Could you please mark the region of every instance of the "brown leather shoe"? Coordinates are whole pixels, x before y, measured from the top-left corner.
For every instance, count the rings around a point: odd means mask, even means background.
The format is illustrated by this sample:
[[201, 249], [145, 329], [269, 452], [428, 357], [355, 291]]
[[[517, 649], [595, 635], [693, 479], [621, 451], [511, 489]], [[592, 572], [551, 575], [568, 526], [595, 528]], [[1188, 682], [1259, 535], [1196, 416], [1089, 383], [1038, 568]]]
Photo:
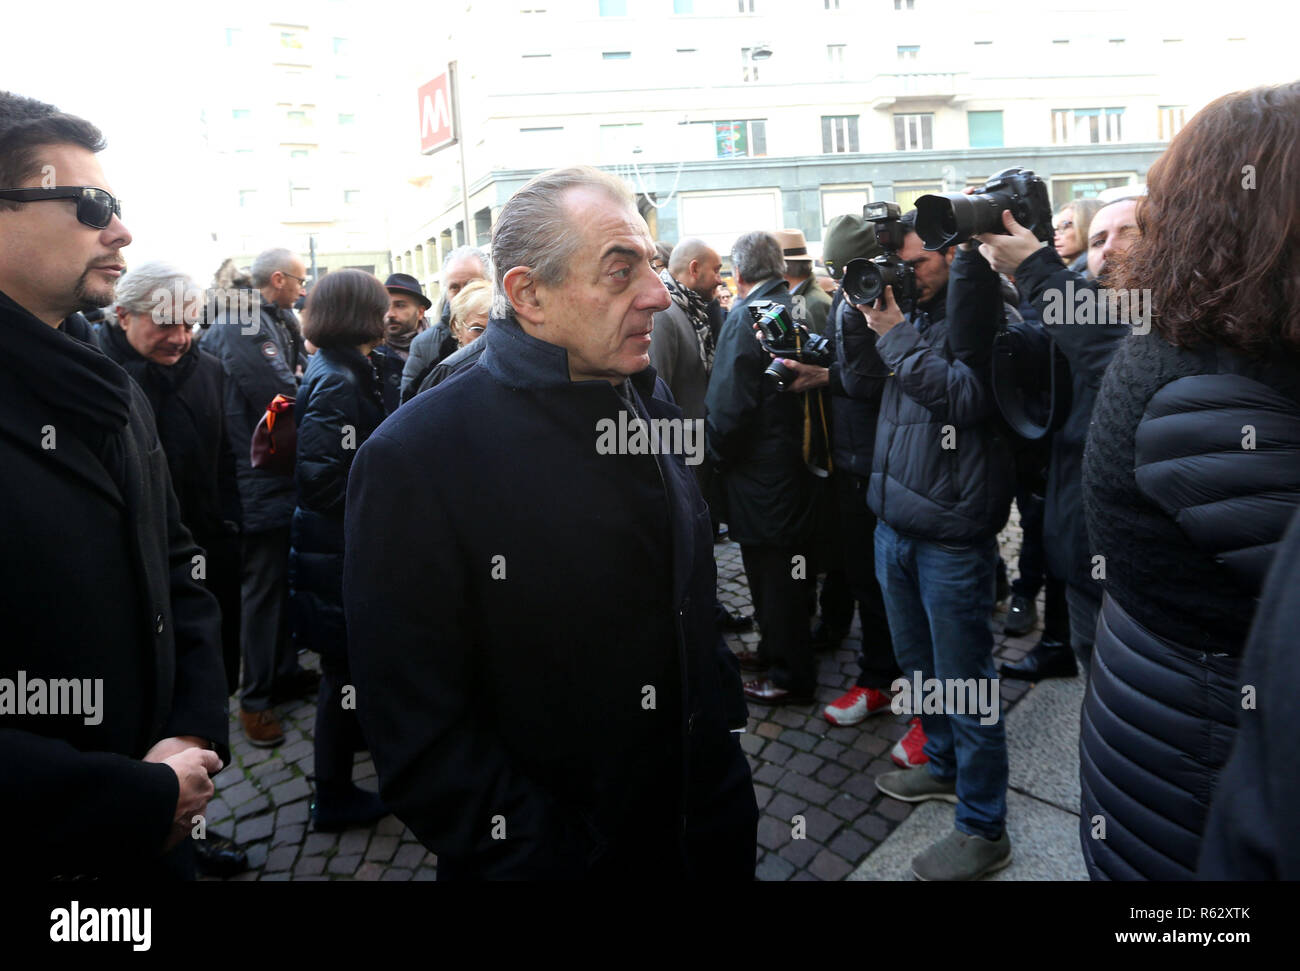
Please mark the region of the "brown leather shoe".
[[276, 746], [284, 741], [284, 735], [281, 725], [272, 710], [251, 712], [240, 708], [240, 718], [244, 733], [253, 746], [264, 748]]
[[813, 701], [812, 695], [797, 694], [776, 685], [771, 679], [761, 678], [744, 683], [743, 689], [746, 698], [757, 703], [772, 705], [787, 704], [807, 704]]
[[770, 665], [761, 659], [759, 652], [754, 650], [742, 650], [735, 652], [740, 666], [742, 670], [754, 672], [766, 671]]

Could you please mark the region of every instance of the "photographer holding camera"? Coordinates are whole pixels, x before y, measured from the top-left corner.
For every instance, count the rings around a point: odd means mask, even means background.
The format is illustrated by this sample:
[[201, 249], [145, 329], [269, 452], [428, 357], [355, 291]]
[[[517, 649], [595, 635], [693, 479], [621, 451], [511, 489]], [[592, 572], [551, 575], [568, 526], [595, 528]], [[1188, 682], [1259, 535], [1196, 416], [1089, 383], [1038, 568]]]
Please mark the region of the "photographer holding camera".
[[[1101, 602], [1101, 590], [1090, 553], [1082, 500], [1083, 453], [1094, 404], [1104, 371], [1131, 326], [1109, 319], [1114, 302], [1105, 293], [1115, 258], [1127, 250], [1136, 238], [1136, 200], [1128, 197], [1098, 209], [1089, 231], [1088, 276], [1067, 268], [1058, 253], [1018, 222], [1009, 209], [1000, 213], [1004, 232], [980, 233], [981, 252], [999, 272], [1010, 273], [1041, 319], [1044, 340], [1018, 342], [1015, 353], [1029, 359], [1028, 364], [1047, 362], [1053, 342], [1068, 360], [1071, 379], [1071, 402], [1065, 422], [1052, 437], [1043, 531], [1050, 573], [1066, 580], [1072, 646], [1086, 673], [1088, 668]], [[1050, 668], [1054, 662], [1049, 649], [1031, 651], [1024, 662]]]
[[[844, 289], [855, 301], [881, 290], [875, 305], [858, 304], [869, 326], [879, 337], [875, 349], [892, 375], [884, 384], [868, 497], [878, 521], [875, 537], [876, 576], [883, 592], [896, 658], [906, 678], [994, 682], [992, 629], [997, 531], [1007, 518], [1012, 490], [1011, 457], [987, 378], [993, 338], [1003, 319], [1000, 278], [968, 241], [956, 254], [950, 246], [924, 250], [913, 212], [899, 219], [892, 203], [876, 203], [864, 214], [876, 224], [876, 237], [889, 253], [868, 267], [846, 267]], [[922, 714], [927, 765], [881, 775], [876, 784], [883, 793], [909, 803], [935, 799], [957, 802], [956, 830], [912, 860], [914, 875], [927, 880], [971, 880], [1006, 866], [1012, 857], [1005, 825], [1008, 768], [1004, 726], [998, 717], [986, 725], [977, 713]], [[950, 340], [950, 331], [963, 334], [962, 344]]]
[[731, 255], [739, 296], [721, 329], [706, 398], [706, 437], [709, 459], [718, 463], [727, 502], [731, 537], [741, 545], [743, 561], [762, 637], [758, 651], [740, 654], [741, 666], [752, 671], [770, 668], [769, 676], [745, 683], [745, 696], [763, 704], [810, 703], [816, 687], [816, 666], [809, 639], [808, 611], [817, 491], [815, 478], [806, 464], [808, 449], [803, 395], [782, 394], [774, 379], [763, 376], [772, 359], [753, 338], [750, 306], [765, 300], [770, 313], [790, 319], [793, 305], [783, 275], [786, 263], [780, 244], [767, 232], [751, 232], [736, 239]]

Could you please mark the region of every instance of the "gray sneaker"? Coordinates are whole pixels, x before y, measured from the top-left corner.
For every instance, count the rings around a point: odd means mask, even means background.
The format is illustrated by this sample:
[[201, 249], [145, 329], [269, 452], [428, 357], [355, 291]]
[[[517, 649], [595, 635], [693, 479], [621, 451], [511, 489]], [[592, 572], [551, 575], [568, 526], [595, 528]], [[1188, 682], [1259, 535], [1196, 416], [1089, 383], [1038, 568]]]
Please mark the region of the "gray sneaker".
[[955, 830], [912, 860], [913, 875], [921, 881], [959, 881], [976, 880], [1005, 867], [1011, 863], [1011, 845], [1005, 829], [999, 839], [992, 841]]
[[941, 780], [932, 775], [925, 766], [918, 768], [888, 772], [876, 778], [876, 786], [884, 794], [901, 801], [915, 803], [935, 799], [956, 803], [955, 780]]

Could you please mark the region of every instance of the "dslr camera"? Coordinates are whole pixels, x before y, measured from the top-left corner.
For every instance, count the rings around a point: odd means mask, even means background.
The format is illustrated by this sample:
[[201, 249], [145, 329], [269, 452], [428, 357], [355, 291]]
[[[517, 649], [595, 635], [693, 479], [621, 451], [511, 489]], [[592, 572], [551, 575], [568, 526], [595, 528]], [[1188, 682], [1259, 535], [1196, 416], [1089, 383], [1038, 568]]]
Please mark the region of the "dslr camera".
[[873, 224], [876, 242], [885, 250], [882, 254], [871, 259], [853, 259], [846, 263], [841, 284], [845, 295], [854, 306], [875, 303], [882, 295], [886, 286], [892, 287], [895, 300], [902, 313], [910, 313], [916, 301], [917, 287], [914, 268], [899, 257], [898, 252], [903, 245], [904, 232], [900, 222], [901, 211], [897, 204], [890, 202], [872, 202], [863, 207], [863, 220]]
[[[775, 301], [756, 301], [747, 308], [760, 333], [760, 342], [765, 351], [780, 357], [823, 367], [830, 365], [832, 357], [826, 337], [809, 333], [806, 327], [793, 321], [787, 307]], [[764, 373], [766, 377], [774, 382], [778, 390], [785, 391], [797, 377], [796, 372], [774, 359]]]
[[964, 242], [977, 235], [985, 233], [1007, 234], [1002, 222], [1002, 212], [1009, 210], [1017, 222], [1031, 230], [1037, 238], [1050, 243], [1053, 237], [1051, 204], [1046, 183], [1032, 171], [1018, 167], [1011, 167], [997, 173], [972, 194], [952, 193], [922, 195], [916, 201], [916, 230], [926, 250], [933, 251]]

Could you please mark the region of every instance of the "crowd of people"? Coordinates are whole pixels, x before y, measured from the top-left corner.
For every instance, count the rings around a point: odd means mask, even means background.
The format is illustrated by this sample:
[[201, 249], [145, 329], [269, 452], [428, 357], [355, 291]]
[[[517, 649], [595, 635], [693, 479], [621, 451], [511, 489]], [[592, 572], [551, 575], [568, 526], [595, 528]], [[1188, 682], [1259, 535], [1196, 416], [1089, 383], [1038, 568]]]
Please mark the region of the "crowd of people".
[[[233, 694], [246, 741], [267, 749], [285, 742], [276, 705], [316, 693], [313, 826], [338, 831], [396, 813], [439, 858], [439, 878], [753, 879], [758, 809], [741, 746], [748, 707], [816, 704], [818, 652], [837, 648], [860, 618], [859, 677], [821, 712], [836, 727], [895, 711], [911, 683], [963, 686], [1086, 675], [1081, 741], [1081, 852], [1094, 879], [1300, 876], [1300, 844], [1276, 753], [1300, 738], [1286, 704], [1298, 671], [1286, 644], [1300, 529], [1300, 84], [1225, 95], [1187, 124], [1132, 196], [1072, 200], [1056, 211], [1050, 245], [1003, 212], [1003, 231], [929, 249], [906, 213], [900, 240], [878, 240], [871, 220], [842, 215], [824, 229], [822, 274], [801, 230], [769, 227], [740, 235], [724, 257], [700, 238], [655, 243], [624, 182], [587, 166], [544, 172], [515, 193], [494, 223], [490, 253], [462, 246], [443, 259], [439, 311], [414, 276], [337, 269], [310, 281], [302, 257], [286, 247], [263, 251], [245, 273], [228, 260], [206, 288], [169, 263], [124, 264], [131, 238], [96, 156], [105, 143], [96, 126], [35, 100], [0, 92], [0, 331], [6, 344], [0, 410], [5, 529], [2, 678], [103, 684], [101, 720], [0, 706], [0, 769], [24, 795], [0, 808], [0, 824], [23, 833], [19, 870], [37, 875], [234, 873], [247, 864], [241, 849], [218, 834], [188, 839], [230, 754], [226, 711]], [[876, 786], [889, 799], [955, 803], [954, 829], [911, 863], [920, 880], [975, 880], [1009, 864], [1007, 735], [999, 711], [918, 707]], [[876, 258], [891, 244], [916, 286], [856, 306], [839, 283], [849, 262]], [[704, 461], [673, 448], [597, 448], [602, 423], [702, 430]], [[772, 352], [757, 338], [754, 309], [776, 307], [828, 344], [821, 362]], [[738, 542], [755, 614], [734, 616], [718, 601], [714, 543]], [[1040, 627], [1024, 659], [994, 668], [995, 606], [1009, 598], [1004, 630], [1022, 636]], [[1024, 534], [1013, 581], [996, 545], [1015, 501]], [[379, 774], [378, 794], [352, 782], [353, 754], [368, 748]], [[1007, 411], [1011, 391], [1053, 416], [1033, 431]], [[757, 624], [757, 647], [733, 653], [721, 634]], [[320, 655], [319, 675], [299, 663], [302, 650]], [[68, 840], [91, 825], [113, 838]], [[770, 378], [775, 358], [793, 380]]]

